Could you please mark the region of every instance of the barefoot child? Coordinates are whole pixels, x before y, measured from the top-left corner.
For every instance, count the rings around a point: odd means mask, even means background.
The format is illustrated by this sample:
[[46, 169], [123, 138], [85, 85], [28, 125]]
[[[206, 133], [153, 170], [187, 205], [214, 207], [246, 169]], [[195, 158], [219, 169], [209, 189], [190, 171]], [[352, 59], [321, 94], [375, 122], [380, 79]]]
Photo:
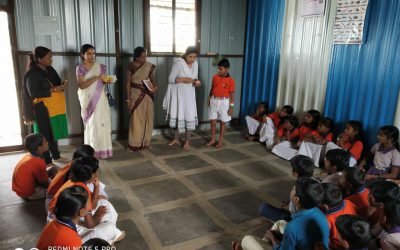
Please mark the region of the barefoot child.
[[211, 140], [207, 144], [207, 146], [215, 145], [216, 127], [217, 120], [219, 120], [220, 126], [220, 135], [218, 143], [216, 146], [218, 148], [222, 146], [224, 133], [225, 129], [225, 123], [231, 121], [231, 116], [233, 112], [234, 102], [234, 98], [235, 84], [234, 79], [230, 76], [228, 72], [230, 65], [229, 60], [223, 57], [218, 64], [218, 74], [213, 76], [212, 85], [208, 99], [209, 110], [208, 114], [211, 121]]
[[266, 118], [264, 117], [268, 112], [268, 104], [265, 102], [260, 102], [258, 105], [256, 112], [252, 115], [250, 116], [246, 116], [246, 120], [248, 131], [248, 135], [247, 139], [250, 141], [254, 141], [257, 135], [259, 135], [259, 134], [263, 121]]
[[267, 148], [271, 148], [274, 144], [274, 137], [277, 131], [283, 127], [285, 120], [285, 118], [293, 114], [293, 107], [289, 105], [284, 105], [281, 109], [280, 111], [270, 114], [266, 117], [264, 119], [259, 133], [260, 137], [259, 141], [264, 143], [265, 141]]

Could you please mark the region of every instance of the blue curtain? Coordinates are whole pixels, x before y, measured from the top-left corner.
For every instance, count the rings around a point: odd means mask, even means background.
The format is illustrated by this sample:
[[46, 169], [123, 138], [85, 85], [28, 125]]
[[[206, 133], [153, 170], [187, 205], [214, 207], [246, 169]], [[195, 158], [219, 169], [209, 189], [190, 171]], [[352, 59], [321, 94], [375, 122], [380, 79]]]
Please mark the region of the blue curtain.
[[282, 35], [283, 23], [285, 8], [285, 0], [248, 0], [246, 34], [243, 72], [243, 76], [240, 117], [243, 123], [245, 116], [254, 112], [257, 105], [260, 101], [267, 101], [271, 110], [275, 110], [277, 84], [279, 69], [279, 63]]
[[324, 108], [324, 113], [339, 123], [339, 129], [342, 130], [347, 120], [358, 120], [363, 123], [366, 143], [368, 148], [376, 141], [376, 137], [379, 127], [383, 125], [393, 124], [400, 83], [400, 14], [400, 0], [370, 0], [369, 3], [367, 19], [368, 25], [367, 35], [365, 44], [359, 45], [335, 45], [333, 49]]

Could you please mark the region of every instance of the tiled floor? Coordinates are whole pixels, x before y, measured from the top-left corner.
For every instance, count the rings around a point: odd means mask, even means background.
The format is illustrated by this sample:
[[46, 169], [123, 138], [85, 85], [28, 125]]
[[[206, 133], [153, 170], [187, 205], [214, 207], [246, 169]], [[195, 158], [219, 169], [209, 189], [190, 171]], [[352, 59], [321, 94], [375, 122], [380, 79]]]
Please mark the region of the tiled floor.
[[[154, 137], [153, 145], [151, 150], [133, 153], [125, 151], [123, 143], [115, 143], [113, 159], [101, 161], [101, 179], [107, 186], [106, 190], [119, 215], [118, 227], [128, 233], [124, 241], [116, 245], [117, 249], [200, 249], [207, 250], [230, 249], [231, 241], [240, 238], [245, 234], [253, 233], [261, 236], [270, 223], [258, 215], [258, 206], [263, 202], [277, 204], [288, 197], [293, 181], [289, 162], [281, 160], [266, 151], [265, 147], [257, 143], [245, 141], [239, 131], [229, 128], [223, 148], [219, 149], [205, 147], [208, 137], [208, 131], [200, 131], [193, 134], [192, 149], [186, 151], [177, 146], [170, 147], [166, 143], [168, 139], [161, 136]], [[21, 157], [21, 152], [0, 156], [0, 219], [0, 249], [13, 249], [20, 247], [27, 249], [34, 246], [45, 222], [44, 201], [27, 202], [17, 197], [11, 190], [12, 169]], [[61, 148], [64, 156], [70, 157], [75, 147], [70, 146]]]

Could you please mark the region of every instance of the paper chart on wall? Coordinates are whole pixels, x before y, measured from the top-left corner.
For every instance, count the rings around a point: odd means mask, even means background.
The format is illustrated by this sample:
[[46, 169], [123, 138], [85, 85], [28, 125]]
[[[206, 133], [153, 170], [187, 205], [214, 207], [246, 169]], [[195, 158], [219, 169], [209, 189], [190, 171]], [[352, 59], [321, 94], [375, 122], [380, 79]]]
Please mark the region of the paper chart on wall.
[[325, 9], [325, 0], [302, 0], [302, 12], [301, 16], [304, 17], [313, 16], [317, 16], [324, 15]]
[[363, 44], [364, 22], [369, 0], [338, 0], [337, 9], [333, 31], [333, 42], [336, 44]]

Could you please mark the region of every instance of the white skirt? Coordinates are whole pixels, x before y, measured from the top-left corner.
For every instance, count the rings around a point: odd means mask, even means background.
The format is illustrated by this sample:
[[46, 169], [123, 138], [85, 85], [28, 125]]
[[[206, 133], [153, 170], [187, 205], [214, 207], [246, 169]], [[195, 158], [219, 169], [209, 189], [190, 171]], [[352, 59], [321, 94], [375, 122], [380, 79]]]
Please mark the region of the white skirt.
[[80, 225], [77, 225], [77, 229], [78, 233], [82, 240], [83, 243], [93, 238], [99, 238], [108, 241], [111, 245], [117, 239], [121, 236], [122, 232], [116, 227], [116, 223], [118, 218], [118, 214], [113, 206], [109, 201], [104, 199], [98, 200], [96, 209], [92, 212], [93, 216], [97, 210], [100, 206], [104, 206], [107, 208], [107, 212], [103, 218], [102, 218], [100, 223], [93, 228], [89, 229]]
[[177, 128], [179, 132], [183, 132], [186, 130], [195, 130], [195, 128], [198, 124], [197, 109], [196, 102], [195, 87], [190, 84], [168, 84], [167, 91], [164, 97], [163, 104], [163, 108], [167, 111], [167, 115], [166, 119], [168, 123], [171, 128]]
[[271, 148], [273, 146], [274, 142], [274, 139], [273, 141], [276, 131], [276, 129], [273, 122], [271, 118], [267, 117], [266, 123], [263, 123], [260, 130], [260, 137], [259, 141], [261, 142], [265, 142], [267, 148]]
[[249, 116], [247, 116], [245, 117], [246, 121], [249, 135], [255, 135], [257, 134], [261, 124], [258, 120], [256, 120], [253, 118]]

